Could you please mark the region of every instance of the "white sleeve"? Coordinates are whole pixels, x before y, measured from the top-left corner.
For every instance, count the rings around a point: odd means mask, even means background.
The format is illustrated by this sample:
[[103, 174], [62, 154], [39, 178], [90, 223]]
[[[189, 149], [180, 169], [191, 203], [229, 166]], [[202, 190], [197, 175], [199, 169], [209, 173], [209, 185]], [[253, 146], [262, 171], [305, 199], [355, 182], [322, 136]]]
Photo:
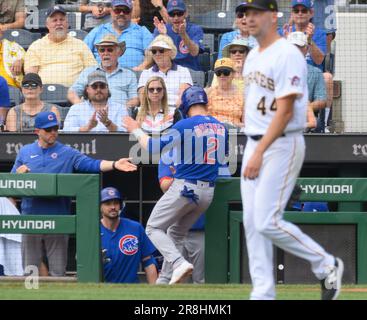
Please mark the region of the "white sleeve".
[[79, 117], [78, 113], [75, 107], [72, 106], [69, 110], [65, 119], [64, 124], [63, 131], [66, 132], [79, 132], [80, 127], [79, 122]]
[[182, 70], [180, 72], [181, 75], [180, 80], [180, 84], [187, 83], [185, 84], [193, 85], [193, 82], [190, 71], [186, 67], [182, 67]]
[[141, 73], [138, 84], [138, 89], [142, 87], [144, 87], [148, 80], [150, 72], [148, 71], [150, 70], [145, 70]]
[[275, 97], [278, 99], [292, 94], [296, 94], [301, 97], [304, 93], [303, 89], [306, 83], [307, 88], [307, 72], [306, 61], [301, 52], [297, 53], [299, 52], [293, 50], [289, 50], [288, 54], [284, 53], [280, 55], [278, 59], [274, 64], [274, 81]]

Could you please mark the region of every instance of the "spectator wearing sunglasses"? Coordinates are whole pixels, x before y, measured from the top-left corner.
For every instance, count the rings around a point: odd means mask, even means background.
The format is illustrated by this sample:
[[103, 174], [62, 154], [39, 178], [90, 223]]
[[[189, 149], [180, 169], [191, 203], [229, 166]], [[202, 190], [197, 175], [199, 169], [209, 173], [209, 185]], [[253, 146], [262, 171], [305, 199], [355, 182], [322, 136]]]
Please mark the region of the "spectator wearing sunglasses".
[[119, 65], [118, 60], [124, 53], [126, 48], [126, 43], [118, 41], [115, 35], [111, 34], [106, 34], [99, 43], [96, 44], [96, 45], [101, 62], [98, 66], [94, 66], [87, 68], [81, 73], [76, 81], [69, 90], [68, 95], [69, 100], [74, 104], [80, 103], [85, 88], [88, 82], [88, 75], [97, 70], [105, 72], [111, 94], [111, 101], [122, 105], [123, 106], [135, 106], [139, 104], [139, 101], [137, 97], [137, 81], [135, 73], [132, 71]]
[[64, 131], [71, 132], [103, 132], [126, 131], [124, 127], [121, 126], [122, 118], [128, 115], [126, 108], [117, 103], [110, 101], [110, 93], [107, 79], [104, 72], [100, 70], [97, 70], [88, 75], [88, 82], [84, 92], [84, 101], [71, 107], [66, 117], [64, 125]]
[[236, 15], [234, 26], [235, 30], [230, 32], [224, 33], [221, 38], [220, 41], [218, 53], [218, 59], [223, 58], [223, 49], [235, 40], [239, 39], [243, 39], [247, 41], [251, 49], [252, 48], [258, 45], [257, 41], [254, 37], [249, 34], [248, 27], [246, 21], [246, 17], [240, 6], [237, 6], [235, 11]]
[[233, 84], [235, 64], [232, 59], [228, 58], [217, 59], [214, 67], [214, 71], [218, 80], [218, 84], [207, 89], [208, 99], [208, 113], [219, 121], [225, 124], [229, 127], [242, 128], [244, 124], [244, 102], [243, 91], [241, 91]]
[[154, 16], [154, 26], [155, 24], [154, 37], [159, 34], [168, 35], [173, 41], [177, 49], [177, 54], [174, 62], [179, 65], [195, 70], [202, 70], [198, 58], [199, 53], [204, 52], [203, 37], [203, 29], [198, 25], [186, 22], [186, 19], [188, 15], [185, 3], [181, 0], [170, 0], [167, 5], [167, 10], [170, 22], [166, 24]]
[[321, 133], [326, 131], [324, 130], [328, 120], [333, 100], [333, 78], [332, 74], [328, 72], [324, 72], [324, 61], [327, 50], [327, 37], [325, 31], [316, 27], [311, 21], [314, 15], [313, 1], [309, 0], [292, 0], [292, 11], [290, 21], [279, 30], [280, 34], [286, 37], [292, 32], [296, 31], [305, 33], [307, 35], [308, 47], [308, 51], [306, 55], [306, 59], [307, 63], [318, 68], [322, 71], [326, 86], [327, 94], [327, 104], [325, 109], [321, 110], [321, 117], [318, 124], [317, 131]]
[[142, 95], [146, 84], [149, 79], [154, 76], [163, 78], [167, 87], [168, 105], [171, 106], [178, 107], [181, 102], [181, 96], [183, 91], [193, 84], [191, 75], [188, 68], [178, 65], [174, 62], [177, 52], [177, 50], [171, 38], [166, 35], [158, 35], [152, 42], [148, 49], [146, 54], [147, 60], [147, 65], [148, 69], [143, 71], [139, 80], [138, 88], [140, 100], [143, 101]]
[[106, 34], [114, 34], [117, 38], [119, 42], [126, 42], [126, 50], [125, 54], [119, 57], [119, 65], [122, 67], [132, 68], [136, 67], [143, 68], [142, 64], [144, 60], [144, 54], [145, 50], [149, 45], [153, 39], [152, 35], [146, 27], [137, 25], [131, 21], [132, 17], [132, 5], [131, 0], [112, 0], [111, 17], [113, 22], [100, 25], [91, 30], [84, 40], [84, 41], [93, 53], [97, 61], [100, 63], [101, 59], [98, 53], [97, 47], [95, 45], [101, 41]]
[[29, 73], [24, 76], [21, 85], [21, 89], [25, 102], [10, 109], [7, 115], [6, 126], [7, 131], [14, 132], [33, 132], [35, 128], [35, 117], [41, 112], [54, 112], [58, 120], [60, 120], [60, 114], [57, 106], [41, 101], [40, 97], [43, 89], [42, 81], [39, 75], [35, 73]]
[[142, 99], [141, 106], [135, 109], [132, 116], [139, 124], [144, 131], [148, 133], [158, 133], [170, 128], [173, 124], [181, 119], [180, 115], [176, 108], [168, 106], [168, 97], [166, 84], [163, 78], [155, 76], [152, 76], [146, 83], [142, 90]]
[[[232, 59], [234, 63], [234, 78], [232, 83], [242, 92], [244, 92], [244, 87], [243, 68], [248, 54], [252, 47], [249, 44], [248, 39], [239, 38], [235, 38], [234, 40], [223, 48], [222, 53], [223, 57]], [[216, 86], [219, 82], [215, 74], [214, 76], [212, 86]]]

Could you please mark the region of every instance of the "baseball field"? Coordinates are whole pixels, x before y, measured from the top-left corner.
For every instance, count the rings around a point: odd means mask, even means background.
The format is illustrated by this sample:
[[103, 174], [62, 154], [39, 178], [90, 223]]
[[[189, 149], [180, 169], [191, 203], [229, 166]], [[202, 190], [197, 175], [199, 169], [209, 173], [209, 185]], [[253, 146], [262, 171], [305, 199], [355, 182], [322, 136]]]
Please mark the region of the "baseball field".
[[[2, 282], [0, 285], [0, 299], [18, 299], [52, 300], [56, 299], [67, 300], [86, 299], [131, 300], [234, 300], [248, 300], [250, 289], [250, 285], [217, 285], [213, 284], [203, 285], [194, 285], [158, 286], [150, 286], [145, 284], [129, 285], [103, 284], [56, 283], [39, 283], [39, 289], [26, 289], [23, 282]], [[277, 285], [278, 300], [319, 300], [320, 294], [320, 288], [316, 285]], [[339, 300], [367, 300], [367, 286], [353, 285], [344, 285]]]

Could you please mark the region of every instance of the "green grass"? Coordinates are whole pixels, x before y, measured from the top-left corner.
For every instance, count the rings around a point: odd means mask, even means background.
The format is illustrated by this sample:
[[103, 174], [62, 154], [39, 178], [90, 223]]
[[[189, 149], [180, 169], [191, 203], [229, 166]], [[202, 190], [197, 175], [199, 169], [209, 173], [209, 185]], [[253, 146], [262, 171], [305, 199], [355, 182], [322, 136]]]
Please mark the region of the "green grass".
[[[24, 283], [16, 282], [2, 282], [0, 285], [0, 299], [38, 299], [42, 300], [57, 299], [68, 299], [72, 300], [79, 299], [105, 299], [112, 300], [116, 299], [139, 300], [156, 300], [160, 299], [169, 300], [241, 300], [249, 299], [250, 285], [189, 285], [163, 286], [150, 286], [145, 284], [133, 285], [99, 284], [57, 283], [39, 283], [39, 289], [35, 289], [29, 290], [25, 289]], [[313, 285], [279, 285], [277, 288], [277, 298], [281, 300], [318, 300], [320, 296], [319, 286]], [[342, 300], [367, 300], [367, 290], [366, 286], [344, 286], [341, 294], [339, 298]]]

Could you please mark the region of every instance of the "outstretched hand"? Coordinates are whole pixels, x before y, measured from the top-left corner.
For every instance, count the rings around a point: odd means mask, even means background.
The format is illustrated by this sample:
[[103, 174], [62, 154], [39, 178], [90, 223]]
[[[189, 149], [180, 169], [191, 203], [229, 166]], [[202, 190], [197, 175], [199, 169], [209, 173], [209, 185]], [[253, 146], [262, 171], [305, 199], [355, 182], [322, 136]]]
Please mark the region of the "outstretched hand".
[[159, 33], [164, 35], [167, 34], [167, 29], [165, 24], [163, 20], [161, 21], [155, 16], [153, 19], [153, 23], [154, 25], [157, 29]]
[[135, 171], [137, 170], [137, 166], [129, 161], [133, 160], [131, 159], [133, 158], [121, 158], [115, 162], [115, 168], [120, 171], [127, 172]]
[[124, 117], [122, 126], [126, 128], [126, 130], [130, 133], [136, 129], [140, 128], [140, 127], [137, 121], [130, 117]]

